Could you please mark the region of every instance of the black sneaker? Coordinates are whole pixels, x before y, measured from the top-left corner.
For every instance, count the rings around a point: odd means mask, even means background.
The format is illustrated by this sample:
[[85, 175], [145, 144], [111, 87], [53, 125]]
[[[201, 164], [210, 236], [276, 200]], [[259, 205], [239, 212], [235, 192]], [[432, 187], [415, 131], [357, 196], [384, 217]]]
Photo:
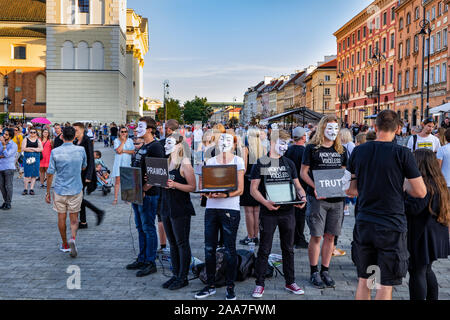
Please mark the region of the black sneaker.
[[236, 294], [235, 296], [234, 286], [229, 286], [228, 288], [227, 286], [226, 292], [227, 292], [226, 296], [226, 300], [236, 300]]
[[251, 242], [253, 241], [250, 239], [249, 238], [247, 235], [246, 237], [238, 242], [242, 245], [247, 245]]
[[205, 288], [200, 291], [196, 294], [195, 295], [195, 299], [202, 299], [212, 295], [216, 294], [216, 290], [215, 287], [207, 286]]
[[6, 205], [6, 203], [2, 203], [4, 204], [0, 207], [0, 209], [4, 209]]
[[143, 277], [157, 272], [156, 264], [153, 262], [146, 264], [141, 270], [136, 273], [136, 277]]
[[78, 228], [79, 229], [87, 229], [88, 228], [88, 224], [86, 223], [81, 223], [80, 221]]
[[183, 280], [181, 279], [177, 279], [170, 285], [168, 289], [171, 290], [177, 290], [182, 288], [188, 286], [189, 283], [187, 279]]
[[141, 269], [146, 265], [142, 262], [140, 262], [137, 260], [132, 263], [127, 265], [126, 268], [128, 270], [136, 270]]
[[324, 289], [326, 287], [324, 283], [323, 283], [319, 274], [319, 272], [314, 272], [311, 276], [310, 281], [313, 286], [318, 289]]
[[259, 244], [259, 240], [257, 237], [253, 239], [253, 241], [257, 247]]
[[4, 208], [2, 209], [5, 210], [10, 210], [11, 209], [11, 205], [10, 204], [6, 204]]
[[101, 224], [103, 220], [105, 214], [106, 213], [102, 210], [98, 212], [97, 215], [97, 226]]
[[320, 276], [325, 285], [329, 288], [335, 288], [335, 282], [330, 276], [328, 271], [324, 271], [320, 273]]
[[166, 289], [170, 287], [171, 284], [177, 280], [177, 278], [178, 277], [174, 276], [171, 278], [162, 285], [162, 287]]

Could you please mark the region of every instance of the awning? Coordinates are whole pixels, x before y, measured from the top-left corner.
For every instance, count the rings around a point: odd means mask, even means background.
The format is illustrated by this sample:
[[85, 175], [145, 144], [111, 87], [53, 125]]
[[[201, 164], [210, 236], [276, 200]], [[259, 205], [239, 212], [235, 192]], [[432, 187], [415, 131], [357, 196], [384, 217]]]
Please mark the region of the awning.
[[450, 112], [450, 103], [447, 103], [440, 106], [433, 108], [429, 110], [429, 114], [434, 114], [445, 113]]
[[300, 108], [294, 109], [274, 116], [264, 119], [260, 121], [260, 124], [265, 125], [273, 122], [280, 119], [293, 115], [297, 115], [297, 120], [303, 122], [318, 122], [324, 115], [320, 113], [315, 112], [311, 110], [306, 107], [302, 107]]

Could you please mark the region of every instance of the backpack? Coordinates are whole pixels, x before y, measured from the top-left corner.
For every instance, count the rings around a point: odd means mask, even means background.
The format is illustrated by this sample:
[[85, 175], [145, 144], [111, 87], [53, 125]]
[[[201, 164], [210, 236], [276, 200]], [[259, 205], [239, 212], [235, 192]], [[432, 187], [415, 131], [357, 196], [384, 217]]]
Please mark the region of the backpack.
[[238, 264], [238, 268], [237, 272], [236, 281], [244, 281], [252, 275], [255, 264], [256, 258], [253, 252], [246, 250], [237, 250], [236, 255], [237, 253]]
[[[216, 251], [216, 267], [215, 282], [215, 286], [218, 288], [222, 287], [226, 285], [225, 274], [226, 270], [225, 249], [221, 249]], [[205, 284], [207, 284], [207, 280], [206, 267], [202, 267], [200, 269], [200, 265], [199, 265], [196, 271], [197, 272], [201, 269], [199, 273], [199, 279]]]

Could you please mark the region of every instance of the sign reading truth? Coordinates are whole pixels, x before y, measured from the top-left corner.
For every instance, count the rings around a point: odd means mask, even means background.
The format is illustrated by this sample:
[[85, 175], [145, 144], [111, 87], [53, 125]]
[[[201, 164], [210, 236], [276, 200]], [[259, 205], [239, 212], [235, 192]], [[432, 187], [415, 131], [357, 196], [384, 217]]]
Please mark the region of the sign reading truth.
[[343, 190], [343, 185], [342, 178], [344, 177], [345, 169], [331, 169], [329, 170], [313, 170], [313, 176], [317, 194], [319, 198], [335, 198], [346, 197], [345, 193]]
[[147, 183], [153, 186], [166, 187], [168, 179], [169, 172], [168, 167], [168, 159], [162, 158], [156, 158], [146, 157], [147, 179], [148, 177]]

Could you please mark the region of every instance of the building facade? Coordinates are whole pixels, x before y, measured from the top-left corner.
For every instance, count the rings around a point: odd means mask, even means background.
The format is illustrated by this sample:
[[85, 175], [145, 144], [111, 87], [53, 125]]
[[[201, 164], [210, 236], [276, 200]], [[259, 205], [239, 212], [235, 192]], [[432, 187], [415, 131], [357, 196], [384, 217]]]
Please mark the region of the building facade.
[[126, 55], [127, 93], [126, 105], [127, 113], [127, 118], [128, 122], [132, 118], [142, 117], [143, 113], [143, 77], [144, 57], [149, 49], [148, 20], [139, 15], [132, 9], [128, 9], [127, 12]]
[[311, 110], [319, 113], [328, 114], [335, 114], [336, 81], [336, 77], [337, 59], [332, 60], [320, 65], [307, 76], [304, 81], [306, 85], [306, 106]]
[[36, 117], [45, 116], [46, 110], [46, 63], [45, 59], [46, 51], [45, 2], [34, 0], [24, 0], [18, 1], [0, 0], [0, 93], [1, 113], [8, 113], [10, 119], [23, 119], [24, 113], [27, 120]]
[[334, 33], [337, 41], [337, 85], [335, 105], [336, 115], [347, 123], [363, 123], [365, 116], [374, 114], [382, 110], [394, 108], [396, 72], [395, 68], [396, 60], [396, 8], [398, 0], [376, 0]]
[[[448, 4], [441, 0], [401, 0], [396, 8], [397, 20], [397, 64], [396, 109], [401, 118], [416, 126], [426, 116], [427, 100], [427, 92], [429, 88], [429, 107], [432, 108], [448, 102], [448, 60], [449, 56], [448, 45], [448, 32], [449, 28], [448, 13]], [[431, 33], [427, 34], [421, 33], [424, 18], [430, 22]], [[430, 65], [427, 64], [430, 59]]]

